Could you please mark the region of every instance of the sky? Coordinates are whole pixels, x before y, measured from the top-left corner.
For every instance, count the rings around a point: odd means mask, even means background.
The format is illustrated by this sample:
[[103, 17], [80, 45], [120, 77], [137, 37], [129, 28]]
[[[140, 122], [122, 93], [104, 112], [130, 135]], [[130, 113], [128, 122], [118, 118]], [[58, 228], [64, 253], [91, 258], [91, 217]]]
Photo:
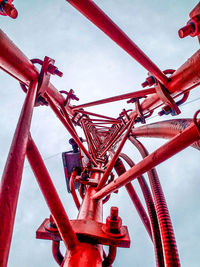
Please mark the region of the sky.
[[[68, 90], [72, 88], [80, 99], [79, 104], [107, 97], [130, 92], [142, 89], [141, 84], [147, 76], [147, 71], [136, 62], [119, 47], [65, 1], [14, 0], [14, 3], [19, 13], [18, 19], [12, 20], [7, 17], [0, 17], [1, 28], [18, 47], [30, 58], [38, 58], [43, 59], [46, 55], [56, 60], [55, 64], [64, 74], [62, 78], [53, 76], [51, 80], [58, 90]], [[197, 39], [189, 37], [181, 40], [178, 36], [178, 29], [185, 25], [189, 18], [189, 13], [198, 1], [174, 0], [163, 1], [125, 0], [97, 0], [95, 1], [162, 70], [169, 68], [176, 69], [197, 51], [199, 45]], [[169, 208], [173, 224], [182, 266], [198, 267], [200, 262], [199, 249], [200, 202], [199, 195], [199, 164], [200, 156], [199, 151], [192, 148], [187, 148], [179, 154], [161, 164], [157, 168]], [[50, 267], [57, 266], [51, 253], [51, 242], [43, 240], [36, 240], [35, 233], [37, 229], [43, 221], [50, 213], [27, 161], [24, 170], [8, 267], [23, 267], [32, 266]], [[61, 157], [61, 153], [70, 149], [68, 142], [69, 135], [53, 113], [48, 107], [37, 107], [34, 111], [31, 129], [32, 135], [41, 153], [68, 215], [72, 219], [76, 218], [77, 211], [71, 197], [66, 190]], [[153, 247], [149, 238], [124, 188], [117, 194], [113, 194], [111, 200], [104, 207], [104, 220], [109, 214], [110, 207], [114, 205], [119, 206], [119, 213], [122, 218], [123, 224], [127, 225], [130, 233], [131, 249], [119, 249], [113, 266], [155, 266]], [[0, 112], [0, 174], [2, 174], [16, 125], [25, 96], [16, 80], [1, 71], [0, 76], [0, 95], [1, 99]], [[188, 103], [181, 108], [182, 113], [175, 118], [192, 118], [194, 114], [199, 108], [200, 100], [199, 87], [190, 92]], [[123, 107], [134, 108], [124, 102], [106, 106], [102, 105], [89, 110], [117, 117]], [[167, 140], [141, 139], [147, 147], [150, 153]], [[123, 150], [136, 162], [140, 161], [141, 157], [131, 144], [127, 143]], [[155, 111], [154, 119], [148, 119], [149, 123], [166, 119], [172, 119], [171, 117], [161, 118], [157, 116]], [[141, 196], [136, 180], [132, 183], [140, 196]], [[62, 246], [63, 254], [66, 250]]]

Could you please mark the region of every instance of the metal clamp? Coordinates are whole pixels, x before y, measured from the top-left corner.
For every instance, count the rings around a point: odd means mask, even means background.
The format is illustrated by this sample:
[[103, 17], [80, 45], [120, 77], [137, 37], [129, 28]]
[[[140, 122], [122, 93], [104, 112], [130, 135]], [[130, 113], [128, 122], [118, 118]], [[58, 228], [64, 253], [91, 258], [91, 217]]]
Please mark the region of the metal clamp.
[[199, 110], [197, 111], [196, 111], [195, 115], [194, 113], [193, 121], [197, 129], [199, 136], [200, 138], [200, 124], [198, 122], [197, 117], [200, 112], [200, 110]]

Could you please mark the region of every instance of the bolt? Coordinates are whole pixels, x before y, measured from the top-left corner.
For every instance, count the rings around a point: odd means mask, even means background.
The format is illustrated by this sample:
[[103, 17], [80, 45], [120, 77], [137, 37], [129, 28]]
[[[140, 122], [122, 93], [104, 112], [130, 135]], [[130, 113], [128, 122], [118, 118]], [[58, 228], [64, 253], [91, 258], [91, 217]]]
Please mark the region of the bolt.
[[60, 71], [59, 71], [57, 67], [51, 64], [48, 66], [48, 72], [54, 75], [56, 75], [60, 77], [64, 76], [62, 75], [64, 74]]
[[110, 212], [110, 219], [113, 220], [117, 220], [118, 218], [118, 208], [116, 207], [111, 207]]
[[148, 87], [148, 82], [146, 81], [141, 84], [141, 85], [144, 89], [147, 85]]
[[178, 31], [179, 37], [182, 38], [183, 38], [191, 34], [195, 31], [195, 24], [190, 22], [189, 23]]
[[6, 2], [3, 6], [3, 8], [6, 14], [10, 17], [14, 19], [16, 19], [18, 15], [18, 12], [14, 6], [14, 5], [7, 3]]
[[141, 84], [143, 88], [147, 86], [152, 86], [156, 81], [154, 77], [152, 76], [150, 76], [146, 78], [145, 82], [144, 82]]

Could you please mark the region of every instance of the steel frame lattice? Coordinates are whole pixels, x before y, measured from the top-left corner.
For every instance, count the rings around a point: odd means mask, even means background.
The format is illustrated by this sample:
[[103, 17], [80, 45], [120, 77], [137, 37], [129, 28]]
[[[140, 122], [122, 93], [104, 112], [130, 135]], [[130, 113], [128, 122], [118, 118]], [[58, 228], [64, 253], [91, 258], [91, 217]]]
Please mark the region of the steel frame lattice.
[[[103, 204], [110, 200], [111, 193], [115, 193], [124, 185], [146, 229], [154, 247], [156, 266], [180, 266], [179, 257], [172, 225], [162, 188], [155, 167], [190, 145], [200, 150], [200, 132], [198, 116], [199, 111], [196, 112], [193, 119], [178, 119], [150, 124], [146, 124], [146, 118], [150, 117], [156, 109], [161, 108], [160, 115], [167, 114], [177, 115], [181, 112], [179, 106], [187, 100], [189, 92], [200, 84], [200, 75], [199, 50], [186, 62], [175, 71], [170, 69], [162, 72], [108, 16], [92, 0], [66, 0], [99, 28], [147, 70], [150, 74], [142, 85], [149, 88], [125, 94], [111, 97], [88, 103], [72, 106], [69, 100], [78, 99], [73, 90], [59, 92], [50, 82], [51, 75], [57, 75], [61, 77], [62, 73], [55, 67], [53, 58], [45, 57], [43, 61], [37, 59], [29, 60], [11, 41], [0, 29], [0, 68], [19, 81], [26, 95], [3, 174], [0, 189], [0, 266], [6, 267], [8, 259], [25, 157], [27, 157], [51, 213], [50, 217], [44, 221], [37, 231], [37, 238], [48, 239], [52, 241], [52, 253], [57, 263], [61, 266], [111, 266], [115, 259], [118, 247], [130, 247], [130, 240], [127, 227], [123, 225], [117, 207], [112, 207], [109, 216], [103, 224]], [[47, 105], [52, 109], [71, 136], [74, 145], [78, 145], [81, 156], [81, 169], [74, 168], [68, 181], [72, 196], [78, 210], [78, 215], [76, 220], [69, 219], [37, 147], [30, 133], [31, 121], [34, 108], [41, 105]], [[89, 111], [85, 108], [122, 100], [126, 100], [134, 105], [134, 109], [124, 110], [115, 118]], [[179, 30], [179, 36], [182, 38], [188, 35], [200, 37], [200, 3], [190, 12], [190, 19], [186, 26]], [[150, 154], [137, 137], [162, 137], [170, 140]], [[135, 164], [122, 150], [128, 139], [138, 150], [143, 158], [139, 163]], [[0, 1], [0, 14], [13, 18], [17, 18], [17, 11], [11, 1]], [[144, 197], [146, 205], [145, 209], [131, 182], [137, 179]], [[64, 257], [60, 251], [60, 243], [61, 239], [65, 244], [67, 251]], [[76, 127], [81, 127], [84, 134], [84, 141], [79, 138]], [[103, 249], [103, 245], [109, 246], [108, 256]], [[150, 189], [143, 175], [148, 174]], [[35, 64], [41, 64], [40, 72], [36, 69]], [[79, 184], [79, 197], [74, 183]], [[87, 164], [82, 162], [83, 157], [87, 158]], [[124, 162], [131, 167], [127, 171]], [[114, 169], [118, 176], [114, 177]], [[138, 126], [140, 122], [145, 125]], [[181, 96], [181, 100], [175, 100]]]

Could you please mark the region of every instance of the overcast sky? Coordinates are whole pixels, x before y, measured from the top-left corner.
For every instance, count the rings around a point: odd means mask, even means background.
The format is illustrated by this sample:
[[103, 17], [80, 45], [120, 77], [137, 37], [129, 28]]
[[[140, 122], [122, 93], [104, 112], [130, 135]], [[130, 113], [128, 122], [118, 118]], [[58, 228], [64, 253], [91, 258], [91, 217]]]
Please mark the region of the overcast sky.
[[[81, 103], [119, 94], [140, 90], [147, 73], [142, 67], [65, 1], [14, 0], [15, 5], [19, 13], [19, 17], [15, 20], [5, 17], [0, 17], [1, 28], [29, 58], [43, 58], [48, 56], [56, 60], [56, 65], [65, 75], [61, 78], [52, 76], [52, 82], [58, 90], [67, 90], [73, 88]], [[96, 2], [162, 70], [169, 68], [176, 69], [188, 59], [199, 47], [197, 39], [189, 37], [180, 40], [177, 33], [179, 28], [185, 25], [189, 18], [189, 13], [198, 2], [193, 0], [146, 1], [142, 0], [97, 0]], [[199, 192], [200, 185], [199, 176], [199, 167], [200, 153], [192, 148], [188, 148], [159, 166], [158, 170], [172, 218], [182, 266], [199, 267], [200, 258], [199, 254], [200, 220], [199, 209], [200, 205]], [[50, 267], [57, 266], [51, 254], [51, 241], [35, 240], [35, 232], [45, 218], [49, 216], [49, 211], [27, 161], [25, 167], [8, 267], [23, 267], [32, 266]], [[61, 152], [70, 149], [68, 143], [69, 135], [48, 107], [35, 108], [32, 124], [31, 132], [42, 155], [70, 218], [76, 218], [77, 211], [71, 197], [66, 190], [61, 158]], [[119, 194], [113, 195], [110, 202], [105, 205], [104, 219], [108, 215], [110, 206], [115, 205], [119, 206], [121, 216], [124, 224], [128, 225], [131, 238], [131, 249], [119, 249], [114, 266], [155, 266], [153, 247], [127, 194], [124, 189], [120, 189]], [[0, 78], [1, 103], [0, 108], [0, 173], [2, 173], [22, 104], [25, 96], [18, 84], [14, 79], [1, 71]], [[96, 107], [93, 110], [117, 117], [126, 103], [115, 105]], [[177, 118], [191, 117], [199, 107], [200, 99], [182, 107], [182, 113]], [[136, 163], [140, 160], [138, 153], [128, 142], [124, 149]], [[145, 139], [144, 142], [150, 152], [166, 141]], [[198, 87], [191, 93], [189, 102], [200, 97]], [[148, 122], [163, 119], [156, 117]], [[134, 187], [138, 189], [137, 183], [133, 181]]]

